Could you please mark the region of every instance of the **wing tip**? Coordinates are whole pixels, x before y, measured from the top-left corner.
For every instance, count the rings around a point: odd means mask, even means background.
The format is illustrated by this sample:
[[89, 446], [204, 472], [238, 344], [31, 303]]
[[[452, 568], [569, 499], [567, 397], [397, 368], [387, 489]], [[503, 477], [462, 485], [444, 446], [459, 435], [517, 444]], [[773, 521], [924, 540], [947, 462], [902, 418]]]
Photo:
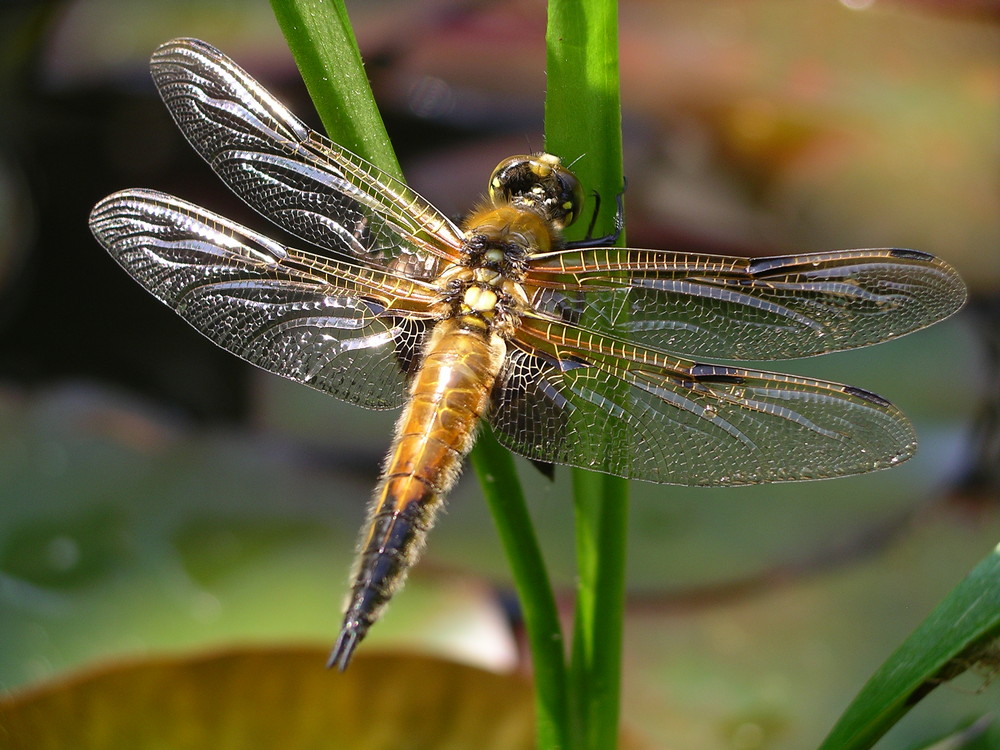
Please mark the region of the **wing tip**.
[[155, 49], [152, 57], [162, 56], [172, 50], [179, 49], [193, 50], [205, 54], [209, 54], [215, 56], [221, 54], [217, 48], [205, 41], [192, 37], [176, 37], [161, 44]]

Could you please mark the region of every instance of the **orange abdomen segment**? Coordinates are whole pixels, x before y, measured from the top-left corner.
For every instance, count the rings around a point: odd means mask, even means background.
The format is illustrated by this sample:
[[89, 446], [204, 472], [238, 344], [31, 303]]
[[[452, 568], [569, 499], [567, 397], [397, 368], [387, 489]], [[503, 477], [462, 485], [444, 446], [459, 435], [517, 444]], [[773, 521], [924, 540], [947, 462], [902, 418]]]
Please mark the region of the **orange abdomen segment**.
[[458, 477], [464, 458], [473, 445], [477, 425], [486, 412], [492, 388], [505, 356], [504, 340], [459, 317], [438, 322], [425, 349], [423, 362], [410, 388], [410, 399], [397, 424], [396, 435], [374, 497], [352, 577], [352, 587], [341, 631], [329, 662], [344, 670], [354, 649], [403, 580], [408, 568], [415, 562], [438, 508]]

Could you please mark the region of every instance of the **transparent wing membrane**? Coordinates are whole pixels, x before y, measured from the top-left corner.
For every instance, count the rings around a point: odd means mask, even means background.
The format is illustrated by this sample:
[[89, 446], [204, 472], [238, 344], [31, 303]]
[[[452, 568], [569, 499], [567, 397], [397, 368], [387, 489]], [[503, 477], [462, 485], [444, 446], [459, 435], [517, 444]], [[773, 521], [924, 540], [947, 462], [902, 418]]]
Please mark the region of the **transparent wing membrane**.
[[413, 275], [428, 278], [436, 274], [442, 260], [456, 259], [462, 234], [453, 223], [402, 182], [308, 128], [243, 69], [212, 46], [195, 39], [178, 39], [162, 45], [152, 56], [151, 71], [162, 98], [184, 135], [215, 171], [245, 202], [281, 227], [315, 245], [371, 263], [406, 269]]
[[148, 190], [129, 190], [107, 197], [94, 208], [89, 224], [100, 243], [143, 286], [217, 344], [261, 368], [371, 409], [401, 406], [405, 398], [405, 381], [427, 325], [420, 313], [434, 296], [421, 284], [380, 271], [339, 263], [286, 247], [222, 217], [168, 195]]
[[578, 323], [665, 351], [696, 357], [764, 360], [802, 357], [877, 343], [926, 327], [960, 309], [966, 298], [965, 286], [952, 267], [929, 254], [899, 249], [867, 249], [753, 259], [622, 248], [601, 248], [586, 250], [562, 250], [531, 258], [530, 284], [534, 285], [533, 309], [568, 323]]
[[651, 482], [698, 485], [734, 485], [843, 476], [889, 467], [908, 458], [916, 448], [915, 435], [907, 419], [886, 400], [860, 389], [814, 379], [681, 360], [620, 340], [557, 323], [533, 320], [522, 324], [503, 380], [498, 384], [491, 421], [500, 441], [513, 451], [533, 459], [570, 465]]

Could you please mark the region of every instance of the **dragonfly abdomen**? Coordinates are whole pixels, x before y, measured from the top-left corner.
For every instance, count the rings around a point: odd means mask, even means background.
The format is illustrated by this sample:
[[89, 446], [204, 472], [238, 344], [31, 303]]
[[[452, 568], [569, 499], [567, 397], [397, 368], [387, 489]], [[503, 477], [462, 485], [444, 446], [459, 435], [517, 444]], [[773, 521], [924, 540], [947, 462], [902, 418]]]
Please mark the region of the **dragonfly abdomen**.
[[492, 388], [506, 355], [505, 342], [478, 322], [462, 316], [438, 323], [425, 350], [424, 358], [410, 388], [410, 399], [397, 424], [396, 435], [374, 497], [352, 577], [352, 587], [341, 631], [328, 663], [344, 670], [354, 649], [405, 578], [407, 570], [415, 562], [439, 507], [459, 476], [463, 460], [473, 445], [477, 426], [487, 409]]

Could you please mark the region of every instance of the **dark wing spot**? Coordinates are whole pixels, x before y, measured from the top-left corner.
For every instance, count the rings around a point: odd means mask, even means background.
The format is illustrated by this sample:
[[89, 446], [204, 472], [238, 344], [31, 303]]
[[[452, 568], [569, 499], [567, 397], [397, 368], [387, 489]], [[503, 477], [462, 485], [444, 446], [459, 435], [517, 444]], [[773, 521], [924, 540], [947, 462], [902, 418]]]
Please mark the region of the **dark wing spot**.
[[744, 376], [737, 373], [728, 368], [715, 365], [695, 364], [689, 370], [690, 375], [702, 383], [716, 383], [743, 384], [747, 381]]
[[889, 250], [891, 256], [897, 258], [908, 259], [922, 261], [929, 261], [934, 260], [934, 255], [920, 251], [902, 248], [893, 248]]
[[892, 403], [872, 392], [853, 386], [845, 385], [842, 389], [844, 393], [858, 397], [882, 407], [891, 407]]

